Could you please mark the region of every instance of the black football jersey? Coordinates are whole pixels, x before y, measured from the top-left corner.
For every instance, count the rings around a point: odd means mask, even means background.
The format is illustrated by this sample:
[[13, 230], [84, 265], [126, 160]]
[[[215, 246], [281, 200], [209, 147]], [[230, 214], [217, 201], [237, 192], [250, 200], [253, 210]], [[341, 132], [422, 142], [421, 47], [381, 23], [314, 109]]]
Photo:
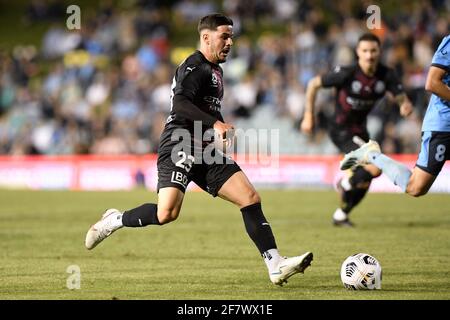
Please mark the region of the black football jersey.
[[[176, 70], [172, 85], [172, 103], [174, 95], [180, 94], [186, 97], [196, 106], [204, 112], [212, 116], [218, 120], [223, 121], [221, 113], [221, 101], [224, 93], [223, 84], [223, 71], [221, 67], [208, 61], [200, 51], [196, 51], [185, 60]], [[192, 127], [192, 121], [184, 118], [176, 113], [172, 105], [170, 114], [167, 123], [167, 127], [179, 127], [189, 129]]]
[[[224, 93], [223, 80], [223, 71], [221, 67], [208, 61], [201, 52], [197, 50], [180, 64], [176, 70], [172, 83], [171, 104], [171, 110], [160, 140], [160, 147], [170, 143], [174, 129], [183, 129], [188, 130], [191, 136], [191, 140], [201, 141], [205, 144], [203, 135], [207, 130], [211, 129], [216, 119], [224, 122], [221, 112], [221, 102]], [[197, 108], [206, 115], [208, 121], [199, 122], [195, 125], [192, 118], [196, 119], [198, 112]], [[174, 109], [174, 97], [178, 95], [182, 96], [190, 102], [184, 103], [177, 105]], [[202, 136], [198, 136], [200, 129]]]
[[385, 95], [386, 91], [390, 91], [393, 95], [397, 95], [403, 92], [403, 88], [394, 70], [380, 63], [374, 75], [370, 76], [364, 74], [358, 64], [352, 66], [342, 67], [338, 66], [332, 71], [326, 74], [321, 77], [323, 87], [335, 87], [337, 91], [336, 94], [336, 105], [331, 126], [349, 130], [356, 133], [366, 131], [366, 126], [367, 116], [379, 100]]

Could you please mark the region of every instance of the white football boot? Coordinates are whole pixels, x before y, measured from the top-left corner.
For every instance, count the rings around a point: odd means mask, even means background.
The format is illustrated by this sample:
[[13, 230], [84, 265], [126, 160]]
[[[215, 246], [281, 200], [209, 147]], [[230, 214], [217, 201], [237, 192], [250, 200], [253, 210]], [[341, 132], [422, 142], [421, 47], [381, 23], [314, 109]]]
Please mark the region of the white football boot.
[[285, 283], [287, 283], [287, 279], [297, 273], [303, 273], [306, 268], [310, 266], [313, 259], [313, 252], [306, 252], [304, 255], [287, 258], [280, 259], [277, 267], [277, 271], [270, 273], [270, 279], [275, 285], [279, 285], [281, 286]]
[[109, 236], [115, 231], [119, 229], [123, 226], [121, 222], [122, 217], [122, 213], [116, 209], [108, 209], [103, 215], [101, 219], [93, 225], [91, 227], [86, 234], [85, 245], [88, 250], [90, 250], [97, 246], [99, 243]]
[[381, 153], [379, 144], [376, 141], [370, 140], [357, 149], [350, 152], [346, 154], [340, 163], [340, 170], [344, 170], [348, 169], [357, 165], [364, 165], [370, 163], [368, 159], [368, 153], [373, 152]]

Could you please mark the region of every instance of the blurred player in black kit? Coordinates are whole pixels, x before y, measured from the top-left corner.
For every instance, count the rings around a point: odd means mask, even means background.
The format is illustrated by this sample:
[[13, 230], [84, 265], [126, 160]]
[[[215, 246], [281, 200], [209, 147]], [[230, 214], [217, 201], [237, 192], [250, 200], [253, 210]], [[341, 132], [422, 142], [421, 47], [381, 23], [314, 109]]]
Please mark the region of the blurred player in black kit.
[[310, 264], [314, 255], [310, 252], [290, 258], [280, 256], [271, 227], [264, 216], [261, 205], [261, 198], [240, 167], [232, 160], [214, 148], [212, 153], [205, 152], [211, 143], [202, 136], [209, 130], [213, 130], [215, 136], [219, 141], [229, 139], [233, 131], [233, 126], [225, 122], [221, 114], [221, 101], [223, 97], [223, 72], [219, 64], [225, 62], [233, 44], [233, 21], [222, 14], [211, 14], [200, 19], [198, 26], [200, 37], [200, 48], [188, 57], [177, 69], [172, 83], [171, 111], [161, 137], [158, 153], [158, 204], [147, 203], [133, 209], [122, 212], [116, 209], [108, 209], [100, 220], [89, 229], [85, 242], [87, 249], [92, 249], [103, 240], [121, 227], [141, 227], [149, 225], [162, 225], [176, 220], [180, 212], [187, 185], [192, 181], [214, 197], [218, 196], [238, 206], [242, 213], [246, 231], [257, 247], [268, 268], [270, 280], [277, 285], [283, 285], [291, 275], [303, 272]]
[[[406, 118], [413, 110], [411, 102], [403, 91], [402, 85], [394, 70], [379, 62], [381, 45], [378, 37], [370, 33], [365, 33], [359, 38], [356, 49], [358, 59], [357, 64], [344, 67], [337, 66], [334, 70], [324, 75], [317, 75], [309, 81], [307, 88], [305, 109], [301, 126], [301, 131], [306, 134], [312, 134], [315, 121], [314, 110], [315, 100], [318, 90], [322, 87], [336, 87], [336, 100], [334, 116], [329, 125], [329, 135], [332, 141], [343, 154], [358, 148], [364, 141], [369, 141], [369, 134], [367, 130], [367, 116], [377, 103], [388, 91], [393, 94], [400, 109], [400, 114]], [[340, 194], [341, 200], [341, 206], [333, 213], [333, 224], [337, 226], [354, 226], [348, 217], [351, 211], [363, 198], [369, 189], [372, 179], [379, 176], [382, 172], [375, 165], [369, 164], [363, 166], [359, 166], [347, 171], [347, 176], [339, 180], [336, 187]]]

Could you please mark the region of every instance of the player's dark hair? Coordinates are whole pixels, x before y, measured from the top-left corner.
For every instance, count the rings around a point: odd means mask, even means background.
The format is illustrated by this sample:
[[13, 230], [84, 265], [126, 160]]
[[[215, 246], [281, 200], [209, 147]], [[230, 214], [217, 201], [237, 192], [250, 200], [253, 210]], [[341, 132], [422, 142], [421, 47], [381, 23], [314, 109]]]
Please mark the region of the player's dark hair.
[[198, 24], [198, 30], [199, 34], [202, 30], [206, 29], [211, 30], [216, 30], [218, 26], [225, 25], [233, 25], [233, 20], [224, 15], [219, 13], [215, 13], [202, 17], [200, 20]]
[[370, 33], [365, 33], [361, 35], [358, 40], [358, 44], [362, 41], [370, 41], [377, 42], [378, 46], [382, 46], [381, 45], [380, 39], [374, 34]]

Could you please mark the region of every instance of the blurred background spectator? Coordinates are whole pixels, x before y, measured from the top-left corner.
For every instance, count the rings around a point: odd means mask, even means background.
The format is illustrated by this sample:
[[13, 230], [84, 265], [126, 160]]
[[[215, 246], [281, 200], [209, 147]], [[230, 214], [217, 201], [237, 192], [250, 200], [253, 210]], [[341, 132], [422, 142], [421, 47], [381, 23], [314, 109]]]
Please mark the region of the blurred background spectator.
[[[77, 1], [81, 9], [82, 30], [68, 30], [65, 23], [68, 16], [65, 9], [73, 2], [39, 0], [10, 2], [0, 0], [0, 113], [0, 154], [143, 154], [156, 152], [159, 138], [170, 108], [171, 79], [178, 64], [195, 49], [198, 39], [196, 25], [199, 17], [218, 10], [232, 17], [235, 23], [235, 44], [231, 58], [224, 64], [226, 92], [222, 107], [225, 119], [239, 128], [260, 128], [280, 130], [280, 154], [332, 154], [337, 152], [326, 133], [327, 119], [334, 109], [333, 90], [321, 90], [317, 102], [318, 129], [312, 138], [303, 136], [298, 129], [304, 105], [306, 83], [317, 73], [326, 72], [338, 64], [355, 63], [354, 47], [360, 34], [368, 31], [366, 25], [368, 1], [343, 0], [339, 1], [285, 0], [210, 1], [192, 0]], [[406, 120], [400, 119], [395, 101], [384, 98], [370, 115], [369, 128], [372, 137], [379, 139], [386, 153], [417, 153], [419, 149], [421, 120], [430, 96], [424, 89], [427, 71], [434, 51], [442, 38], [449, 33], [450, 0], [416, 0], [380, 2], [382, 23], [380, 29], [371, 30], [382, 39], [382, 61], [397, 70], [415, 107], [415, 114]]]

